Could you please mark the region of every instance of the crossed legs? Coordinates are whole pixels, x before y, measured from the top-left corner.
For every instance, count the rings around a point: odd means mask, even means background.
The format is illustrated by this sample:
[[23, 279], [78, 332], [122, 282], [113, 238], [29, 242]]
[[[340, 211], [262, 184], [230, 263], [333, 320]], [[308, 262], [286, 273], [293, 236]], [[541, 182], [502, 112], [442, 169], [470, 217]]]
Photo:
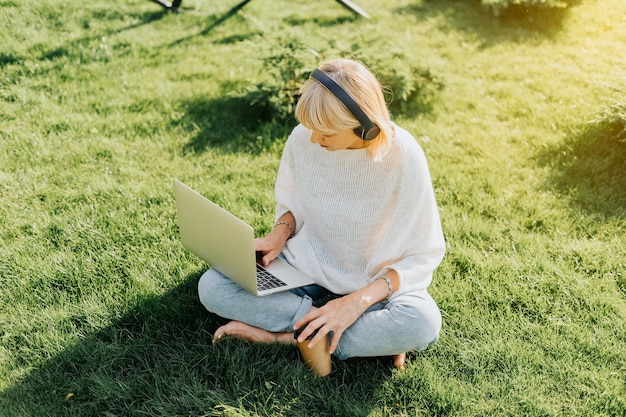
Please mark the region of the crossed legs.
[[[227, 336], [256, 343], [280, 343], [286, 345], [296, 345], [293, 335], [293, 325], [313, 307], [313, 301], [309, 296], [287, 292], [264, 297], [253, 296], [214, 270], [209, 270], [201, 277], [198, 288], [201, 302], [210, 311], [222, 317], [233, 320], [215, 330], [213, 342], [217, 342]], [[400, 296], [388, 303], [377, 304], [371, 308], [343, 334], [335, 354], [340, 359], [362, 356], [393, 356], [394, 367], [402, 369], [406, 359], [406, 350], [424, 350], [437, 340], [441, 323], [441, 318], [438, 308], [425, 290]]]

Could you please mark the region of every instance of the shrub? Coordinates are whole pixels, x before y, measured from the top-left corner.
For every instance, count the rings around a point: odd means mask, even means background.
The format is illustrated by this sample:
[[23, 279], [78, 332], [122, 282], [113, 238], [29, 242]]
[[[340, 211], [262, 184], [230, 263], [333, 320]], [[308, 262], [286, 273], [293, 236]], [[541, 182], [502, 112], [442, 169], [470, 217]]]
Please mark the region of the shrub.
[[481, 0], [481, 3], [492, 11], [495, 15], [499, 15], [512, 8], [537, 9], [561, 9], [571, 6], [581, 0]]
[[318, 54], [314, 51], [305, 47], [296, 41], [291, 40], [278, 47], [272, 54], [263, 60], [266, 78], [260, 82], [247, 85], [242, 89], [236, 90], [232, 93], [241, 98], [259, 111], [260, 118], [264, 120], [277, 119], [282, 121], [292, 119], [299, 95], [299, 88], [308, 77], [311, 71], [318, 65]]
[[444, 87], [443, 80], [428, 68], [414, 65], [407, 65], [408, 60], [403, 53], [395, 53], [390, 57], [386, 57], [373, 59], [363, 58], [363, 62], [371, 68], [383, 85], [390, 111], [394, 114], [418, 113], [431, 111], [432, 105], [436, 99], [438, 91]]
[[622, 217], [626, 206], [626, 141], [626, 103], [613, 106], [599, 114], [597, 118], [576, 128], [573, 133], [555, 148], [546, 154], [546, 160], [552, 168], [550, 175], [555, 188], [574, 203], [586, 210], [603, 214], [608, 217]]
[[612, 139], [626, 144], [626, 103], [619, 103], [614, 105], [603, 113], [600, 117], [589, 122], [596, 127], [603, 126], [607, 132], [612, 132], [608, 134]]
[[[273, 48], [270, 55], [264, 59], [266, 79], [235, 90], [230, 94], [242, 99], [258, 110], [259, 117], [264, 120], [290, 120], [293, 116], [299, 95], [299, 88], [309, 75], [321, 62], [330, 57], [350, 56], [360, 60], [374, 72], [385, 88], [386, 99], [392, 113], [399, 113], [429, 111], [439, 89], [443, 87], [443, 81], [427, 68], [407, 65], [408, 60], [403, 52], [386, 52], [390, 56], [370, 56], [356, 48], [352, 51], [343, 51], [332, 48], [322, 53], [314, 50], [294, 40], [289, 40]], [[367, 50], [376, 50], [376, 48], [367, 48]]]

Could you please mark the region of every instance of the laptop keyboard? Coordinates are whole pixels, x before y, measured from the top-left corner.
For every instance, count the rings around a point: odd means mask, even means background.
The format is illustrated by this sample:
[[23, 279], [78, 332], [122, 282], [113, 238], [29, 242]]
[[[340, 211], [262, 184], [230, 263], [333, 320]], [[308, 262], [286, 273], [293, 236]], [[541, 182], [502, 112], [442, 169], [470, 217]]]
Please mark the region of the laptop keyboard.
[[257, 263], [257, 287], [260, 291], [269, 289], [282, 287], [287, 285], [286, 283], [267, 271], [261, 266]]

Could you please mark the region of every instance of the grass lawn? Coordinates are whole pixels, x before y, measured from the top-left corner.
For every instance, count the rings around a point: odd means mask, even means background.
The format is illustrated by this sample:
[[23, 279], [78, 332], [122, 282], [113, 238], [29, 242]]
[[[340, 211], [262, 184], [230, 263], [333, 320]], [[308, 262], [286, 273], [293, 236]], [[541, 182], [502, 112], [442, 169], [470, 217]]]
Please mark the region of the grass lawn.
[[[476, 0], [357, 0], [373, 18], [358, 18], [334, 1], [255, 0], [231, 16], [225, 15], [238, 1], [184, 0], [184, 13], [168, 13], [147, 0], [72, 2], [0, 0], [0, 399], [1, 416], [626, 416], [626, 13], [624, 0], [583, 0], [566, 11], [505, 13], [496, 18]], [[270, 230], [273, 218], [273, 183], [283, 144], [296, 121], [271, 119], [246, 102], [245, 89], [266, 83], [273, 71], [267, 58], [283, 54], [290, 42], [312, 61], [349, 53], [383, 60], [396, 55], [395, 64], [426, 67], [442, 84], [427, 107], [394, 111], [394, 119], [412, 132], [427, 153], [449, 250], [430, 287], [443, 312], [444, 325], [439, 343], [425, 352], [409, 354], [405, 372], [393, 370], [389, 358], [336, 360], [332, 375], [319, 380], [310, 375], [294, 349], [233, 341], [211, 346], [211, 333], [222, 320], [205, 312], [197, 299], [196, 282], [208, 266], [183, 248], [179, 240], [171, 179], [177, 177], [251, 223], [261, 236]]]

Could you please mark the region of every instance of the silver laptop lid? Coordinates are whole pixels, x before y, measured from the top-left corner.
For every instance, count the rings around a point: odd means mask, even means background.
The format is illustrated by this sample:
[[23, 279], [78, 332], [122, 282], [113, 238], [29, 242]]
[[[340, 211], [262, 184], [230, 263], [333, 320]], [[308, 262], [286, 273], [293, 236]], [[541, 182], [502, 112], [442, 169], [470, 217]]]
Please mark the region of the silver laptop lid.
[[175, 179], [174, 185], [181, 241], [184, 246], [220, 272], [237, 283], [252, 294], [257, 294], [256, 271], [253, 228], [184, 184]]

